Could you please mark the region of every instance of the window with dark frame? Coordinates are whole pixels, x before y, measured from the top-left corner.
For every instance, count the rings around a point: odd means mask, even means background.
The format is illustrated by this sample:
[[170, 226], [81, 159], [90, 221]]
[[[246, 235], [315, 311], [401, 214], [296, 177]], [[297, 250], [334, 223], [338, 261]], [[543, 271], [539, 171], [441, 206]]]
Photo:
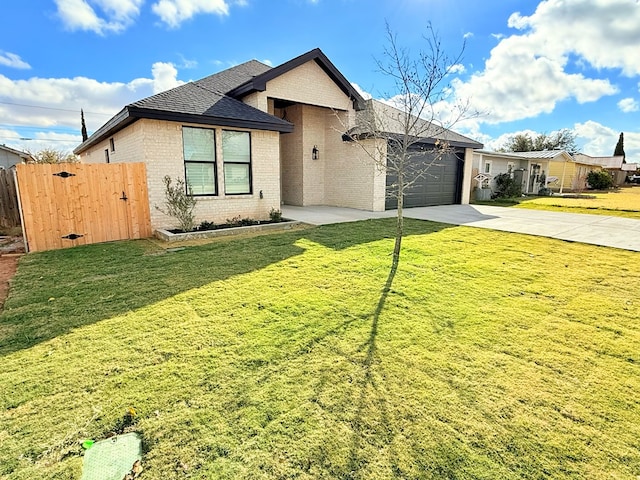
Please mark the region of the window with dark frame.
[[229, 195], [240, 194], [252, 194], [251, 163], [251, 140], [249, 132], [224, 130], [222, 132], [222, 146], [224, 169], [225, 193]]
[[182, 127], [183, 139], [183, 152], [185, 168], [185, 175], [186, 183], [194, 196], [217, 195], [217, 179], [215, 145], [215, 130], [211, 129], [191, 127]]
[[111, 152], [115, 152], [115, 143], [113, 138], [110, 138], [109, 142], [110, 144], [110, 148]]
[[104, 151], [105, 158], [105, 162], [107, 163], [110, 163], [109, 152], [108, 148], [107, 150], [106, 148]]

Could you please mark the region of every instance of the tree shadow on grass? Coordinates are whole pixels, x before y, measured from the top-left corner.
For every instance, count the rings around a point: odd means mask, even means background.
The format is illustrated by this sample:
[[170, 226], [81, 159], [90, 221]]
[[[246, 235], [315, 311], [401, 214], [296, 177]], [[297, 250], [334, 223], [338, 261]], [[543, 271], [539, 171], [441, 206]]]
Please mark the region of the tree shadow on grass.
[[377, 382], [374, 375], [374, 365], [377, 360], [377, 347], [376, 342], [380, 317], [393, 283], [399, 263], [393, 262], [377, 305], [373, 314], [369, 337], [363, 346], [366, 350], [366, 356], [363, 363], [364, 374], [359, 386], [360, 390], [353, 426], [353, 431], [347, 473], [343, 478], [350, 479], [362, 478], [360, 472], [363, 468], [365, 460], [360, 455], [363, 445], [364, 434], [367, 424], [365, 417], [365, 412], [367, 408], [367, 394], [372, 391], [375, 398], [376, 406], [380, 413], [379, 422], [383, 429], [381, 438], [377, 438], [385, 445], [390, 448], [391, 465], [396, 465], [395, 457], [397, 457], [392, 447], [393, 433], [389, 412], [385, 398], [380, 392], [381, 387]]
[[[221, 240], [177, 250], [152, 249], [149, 241], [129, 241], [90, 245], [68, 249], [31, 254], [22, 259], [4, 310], [0, 315], [0, 355], [6, 355], [63, 335], [74, 329], [135, 310], [207, 284], [252, 272], [304, 253], [305, 249], [297, 244], [302, 238], [336, 251], [393, 237], [394, 219], [381, 219], [336, 225], [331, 225], [276, 234]], [[451, 225], [420, 221], [407, 221], [407, 235], [434, 233]]]

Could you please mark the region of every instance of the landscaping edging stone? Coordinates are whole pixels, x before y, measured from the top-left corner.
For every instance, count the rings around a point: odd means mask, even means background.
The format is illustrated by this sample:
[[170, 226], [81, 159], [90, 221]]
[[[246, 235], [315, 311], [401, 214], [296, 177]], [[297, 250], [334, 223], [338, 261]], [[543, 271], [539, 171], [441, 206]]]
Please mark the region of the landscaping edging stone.
[[284, 221], [277, 223], [270, 223], [247, 226], [226, 228], [214, 230], [199, 231], [183, 233], [173, 233], [164, 229], [157, 229], [154, 233], [157, 238], [166, 242], [175, 242], [198, 239], [202, 239], [238, 235], [254, 232], [288, 230], [303, 223], [299, 221]]

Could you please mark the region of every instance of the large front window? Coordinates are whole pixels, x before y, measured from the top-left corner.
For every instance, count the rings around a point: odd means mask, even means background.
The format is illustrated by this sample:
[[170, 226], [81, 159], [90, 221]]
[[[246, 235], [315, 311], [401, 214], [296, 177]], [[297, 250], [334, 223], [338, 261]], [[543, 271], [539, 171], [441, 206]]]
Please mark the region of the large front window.
[[251, 148], [250, 135], [248, 132], [230, 131], [226, 130], [222, 132], [222, 146], [224, 165], [225, 194], [248, 194], [252, 193], [251, 177]]
[[215, 146], [215, 130], [210, 129], [187, 127], [183, 127], [183, 146], [186, 182], [193, 195], [217, 195], [217, 184]]

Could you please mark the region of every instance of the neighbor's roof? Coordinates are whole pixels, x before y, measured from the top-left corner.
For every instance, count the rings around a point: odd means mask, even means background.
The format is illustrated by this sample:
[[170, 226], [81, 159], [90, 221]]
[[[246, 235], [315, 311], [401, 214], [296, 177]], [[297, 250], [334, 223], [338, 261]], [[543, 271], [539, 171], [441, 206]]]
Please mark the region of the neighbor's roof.
[[[388, 135], [404, 135], [407, 114], [403, 111], [377, 100], [370, 99], [366, 101], [366, 108], [356, 114], [356, 126], [348, 132], [346, 136], [367, 136], [379, 134]], [[414, 127], [408, 133], [424, 143], [433, 143], [437, 140], [446, 141], [450, 146], [478, 149], [484, 147], [481, 143], [432, 122], [418, 118]]]
[[182, 122], [284, 132], [294, 131], [291, 123], [243, 103], [240, 98], [255, 91], [265, 91], [267, 82], [309, 61], [315, 61], [353, 102], [356, 109], [361, 108], [364, 101], [354, 88], [329, 60], [320, 49], [314, 49], [279, 66], [273, 68], [258, 61], [252, 60], [223, 71], [140, 100], [128, 105], [95, 132], [84, 142], [75, 149], [74, 153], [78, 154], [111, 136], [123, 128], [141, 118], [146, 118]]
[[584, 154], [579, 153], [574, 155], [575, 160], [580, 163], [592, 165], [598, 165], [604, 168], [615, 169], [620, 169], [623, 164], [624, 156], [612, 156], [594, 157]]
[[540, 151], [518, 152], [500, 152], [479, 150], [474, 153], [495, 157], [519, 159], [524, 160], [545, 160], [568, 161], [572, 162], [576, 160], [567, 152], [563, 150], [548, 150]]
[[33, 161], [33, 158], [31, 154], [18, 150], [14, 149], [3, 144], [0, 144], [0, 149], [21, 157], [23, 160], [28, 161]]

